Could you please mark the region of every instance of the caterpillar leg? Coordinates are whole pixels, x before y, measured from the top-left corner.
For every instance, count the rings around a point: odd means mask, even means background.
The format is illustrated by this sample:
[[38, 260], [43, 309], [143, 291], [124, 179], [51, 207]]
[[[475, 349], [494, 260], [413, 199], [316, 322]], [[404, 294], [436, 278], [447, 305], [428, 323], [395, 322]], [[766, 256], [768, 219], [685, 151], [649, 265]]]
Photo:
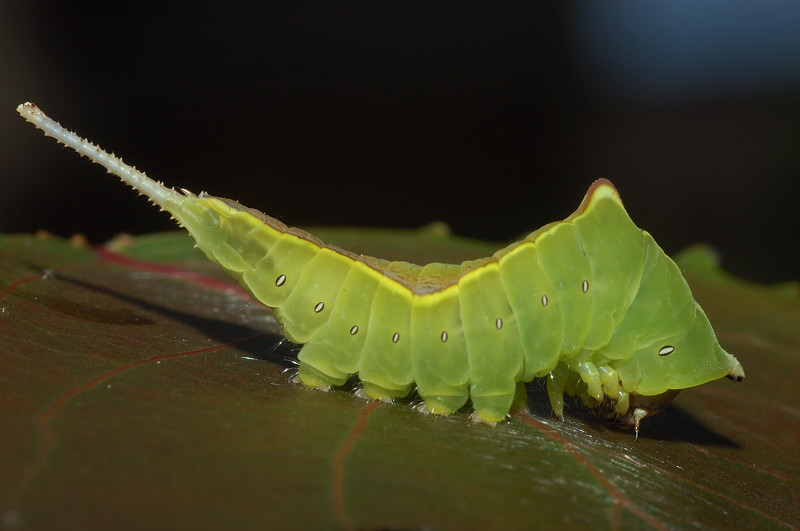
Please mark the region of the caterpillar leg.
[[610, 398], [614, 405], [614, 412], [618, 415], [625, 415], [629, 409], [630, 405], [630, 398], [629, 393], [623, 390], [620, 386], [619, 377], [617, 371], [611, 367], [606, 365], [602, 365], [597, 367], [600, 377], [602, 383], [603, 391], [608, 398]]
[[325, 373], [304, 362], [300, 361], [297, 380], [304, 385], [326, 391], [333, 387], [340, 386], [345, 383], [349, 375], [344, 375], [332, 376]]
[[299, 379], [302, 384], [322, 390], [327, 390], [333, 387], [340, 386], [344, 384], [351, 375], [343, 371], [334, 364], [330, 353], [319, 345], [311, 342], [304, 345], [298, 356], [299, 366]]
[[384, 402], [390, 403], [398, 398], [402, 398], [408, 395], [412, 389], [412, 385], [405, 386], [400, 388], [392, 389], [386, 388], [370, 382], [362, 381], [362, 388], [356, 392], [356, 396], [363, 398], [380, 400]]
[[569, 370], [566, 365], [560, 363], [551, 371], [547, 377], [546, 389], [554, 414], [559, 420], [563, 420], [564, 398], [564, 392], [566, 387]]
[[601, 379], [601, 375], [594, 363], [587, 361], [577, 364], [577, 371], [581, 379], [587, 386], [589, 395], [599, 402], [602, 402], [604, 397], [603, 386]]
[[518, 382], [510, 384], [514, 387], [509, 389], [508, 392], [497, 391], [493, 394], [481, 395], [482, 391], [478, 385], [473, 385], [470, 394], [474, 410], [470, 418], [473, 422], [482, 422], [490, 425], [494, 425], [498, 422], [504, 419], [512, 408], [518, 409], [520, 405], [525, 406], [527, 399], [527, 394], [522, 383]]
[[618, 395], [617, 401], [615, 405], [615, 412], [619, 415], [625, 415], [630, 407], [630, 394], [620, 388]]
[[528, 396], [527, 391], [523, 382], [517, 382], [515, 390], [515, 395], [512, 404], [510, 408], [511, 411], [517, 411], [525, 413], [529, 413], [530, 411], [527, 405]]
[[502, 395], [487, 397], [472, 397], [474, 412], [470, 415], [470, 419], [474, 422], [481, 422], [493, 426], [498, 422], [504, 419], [508, 413], [514, 397], [514, 393], [507, 395]]
[[623, 392], [619, 384], [619, 377], [617, 371], [608, 365], [599, 365], [597, 367], [604, 394], [613, 398], [618, 398], [621, 393]]
[[419, 394], [425, 403], [419, 411], [440, 415], [448, 415], [453, 413], [465, 405], [469, 397], [468, 390], [454, 387], [449, 387], [445, 389], [439, 388], [432, 392], [429, 390], [419, 390]]

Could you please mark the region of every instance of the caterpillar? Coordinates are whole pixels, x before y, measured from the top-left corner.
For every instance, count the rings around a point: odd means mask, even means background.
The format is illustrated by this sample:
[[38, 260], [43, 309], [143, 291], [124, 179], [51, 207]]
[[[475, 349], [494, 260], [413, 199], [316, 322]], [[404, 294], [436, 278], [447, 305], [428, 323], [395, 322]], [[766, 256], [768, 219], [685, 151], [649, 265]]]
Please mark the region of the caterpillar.
[[35, 104], [25, 102], [16, 111], [46, 134], [104, 167], [170, 214], [191, 234], [199, 248], [263, 304], [272, 307], [287, 339], [300, 345], [298, 378], [303, 384], [325, 390], [342, 385], [357, 373], [363, 397], [388, 401], [407, 396], [415, 387], [423, 402], [419, 410], [445, 416], [472, 402], [471, 419], [493, 425], [515, 409], [524, 409], [527, 397], [524, 383], [543, 376], [554, 415], [563, 420], [565, 392], [602, 416], [634, 427], [637, 438], [641, 420], [660, 411], [681, 390], [724, 377], [739, 381], [745, 377], [742, 365], [719, 345], [709, 321], [675, 264], [646, 232], [632, 223], [612, 182], [601, 178], [592, 184], [578, 209], [563, 221], [550, 223], [488, 257], [459, 264], [431, 263], [423, 266], [359, 255], [326, 244], [311, 234], [228, 199], [168, 188], [47, 117]]

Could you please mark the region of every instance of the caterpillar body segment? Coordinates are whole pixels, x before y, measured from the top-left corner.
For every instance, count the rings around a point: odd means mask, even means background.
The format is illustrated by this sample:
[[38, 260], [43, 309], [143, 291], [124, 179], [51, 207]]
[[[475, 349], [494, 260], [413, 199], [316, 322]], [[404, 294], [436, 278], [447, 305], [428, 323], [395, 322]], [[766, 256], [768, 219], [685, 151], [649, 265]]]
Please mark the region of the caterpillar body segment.
[[[411, 354], [416, 384], [419, 394], [425, 398], [425, 406], [428, 411], [437, 414], [448, 414], [456, 411], [466, 404], [469, 398], [470, 370], [465, 335], [461, 326], [459, 289], [457, 285], [452, 285], [442, 290], [422, 295], [416, 295], [412, 308], [412, 336], [416, 340]], [[428, 265], [425, 269], [439, 267]]]
[[547, 375], [558, 362], [564, 340], [563, 319], [560, 307], [560, 298], [553, 297], [554, 287], [537, 260], [537, 250], [534, 241], [525, 241], [499, 258], [499, 268], [505, 292], [516, 319], [524, 357], [522, 381], [527, 381]]
[[524, 382], [546, 376], [547, 392], [555, 414], [562, 418], [565, 392], [606, 417], [617, 417], [637, 430], [641, 419], [662, 409], [679, 390], [726, 376], [739, 381], [745, 374], [739, 362], [720, 347], [707, 318], [693, 297], [676, 264], [664, 254], [649, 234], [631, 222], [613, 185], [603, 178], [593, 183], [577, 211], [561, 222], [551, 223], [489, 257], [460, 264], [430, 264], [422, 266], [358, 255], [327, 245], [310, 234], [228, 199], [169, 189], [47, 118], [34, 104], [26, 103], [17, 108], [21, 115], [52, 137], [105, 167], [167, 211], [186, 228], [208, 257], [219, 264], [260, 302], [272, 307], [288, 339], [303, 346], [299, 354], [299, 379], [307, 385], [323, 388], [340, 385], [357, 373], [366, 396], [389, 401], [417, 389], [425, 404], [422, 409], [436, 414], [450, 414], [472, 400], [473, 418], [492, 424], [502, 420], [512, 408], [525, 407]]
[[516, 382], [520, 381], [524, 372], [522, 348], [516, 320], [512, 311], [500, 277], [498, 261], [488, 259], [485, 264], [462, 275], [458, 282], [461, 323], [465, 337], [470, 380], [470, 395], [475, 413], [473, 418], [493, 423], [503, 419], [511, 407], [516, 391]]

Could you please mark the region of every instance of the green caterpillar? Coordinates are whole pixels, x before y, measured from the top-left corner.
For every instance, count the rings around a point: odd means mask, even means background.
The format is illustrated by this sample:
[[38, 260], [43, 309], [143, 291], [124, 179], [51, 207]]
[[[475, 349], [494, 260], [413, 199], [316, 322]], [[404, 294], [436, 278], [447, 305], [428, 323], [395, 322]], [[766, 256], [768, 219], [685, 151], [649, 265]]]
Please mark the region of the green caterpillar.
[[357, 372], [364, 396], [388, 401], [408, 395], [416, 387], [426, 412], [448, 415], [472, 400], [473, 419], [493, 424], [505, 418], [511, 408], [525, 408], [526, 394], [523, 383], [545, 376], [547, 393], [556, 416], [562, 419], [565, 391], [606, 418], [617, 417], [638, 432], [640, 420], [661, 410], [681, 390], [726, 376], [739, 382], [745, 375], [740, 363], [720, 346], [705, 314], [696, 303], [676, 264], [661, 250], [649, 234], [633, 225], [612, 183], [601, 178], [592, 184], [578, 210], [562, 222], [551, 223], [489, 257], [456, 265], [435, 263], [422, 266], [364, 256], [328, 246], [312, 235], [231, 200], [167, 188], [51, 120], [33, 104], [27, 102], [16, 109], [24, 118], [66, 146], [102, 165], [171, 214], [190, 233], [204, 253], [240, 282], [257, 300], [273, 308], [288, 340], [303, 346], [299, 354], [299, 379], [307, 385], [323, 389], [341, 385]]

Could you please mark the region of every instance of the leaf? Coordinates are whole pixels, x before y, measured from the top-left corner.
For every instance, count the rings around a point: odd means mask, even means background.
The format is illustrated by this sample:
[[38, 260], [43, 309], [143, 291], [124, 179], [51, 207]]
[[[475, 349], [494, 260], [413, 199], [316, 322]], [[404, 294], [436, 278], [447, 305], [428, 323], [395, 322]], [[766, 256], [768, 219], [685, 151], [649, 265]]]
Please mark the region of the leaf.
[[[677, 528], [730, 526], [769, 528], [798, 526], [800, 412], [793, 396], [800, 355], [800, 300], [797, 283], [768, 287], [749, 284], [721, 272], [708, 249], [694, 248], [680, 256], [687, 277], [725, 348], [738, 356], [748, 375], [741, 385], [722, 380], [683, 392], [665, 413], [644, 421], [640, 440], [572, 404], [563, 423], [554, 419], [540, 384], [530, 386], [530, 415], [518, 414], [495, 428], [470, 423], [462, 412], [446, 419], [418, 414], [406, 401], [393, 405], [360, 400], [344, 389], [323, 393], [290, 383], [295, 348], [282, 341], [269, 309], [255, 303], [197, 251], [186, 236], [170, 234], [118, 239], [97, 249], [52, 237], [0, 236], [0, 375], [3, 435], [0, 439], [0, 509], [5, 527], [44, 528], [379, 528]], [[409, 246], [411, 234], [370, 233], [373, 242], [422, 255], [428, 252], [422, 244]], [[451, 240], [443, 238], [468, 255], [474, 242]], [[338, 238], [359, 237], [347, 231]], [[340, 241], [333, 232], [322, 237]]]

